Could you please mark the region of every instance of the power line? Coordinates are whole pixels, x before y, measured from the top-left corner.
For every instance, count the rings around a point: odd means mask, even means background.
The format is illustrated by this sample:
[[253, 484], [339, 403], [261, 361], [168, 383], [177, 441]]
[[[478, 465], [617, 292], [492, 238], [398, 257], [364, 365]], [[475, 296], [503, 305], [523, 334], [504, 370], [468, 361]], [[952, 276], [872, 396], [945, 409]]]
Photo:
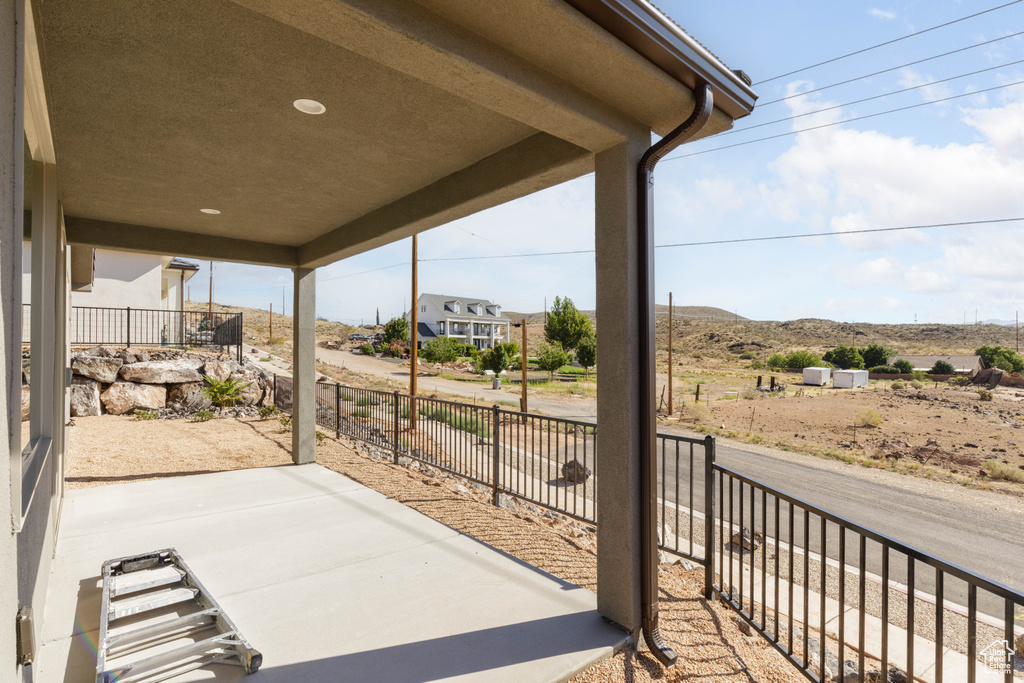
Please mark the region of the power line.
[[[655, 245], [655, 249], [668, 248], [702, 246], [791, 239], [889, 232], [912, 230], [933, 229], [1007, 223], [1024, 221], [1024, 216], [1018, 217], [917, 225], [859, 229], [853, 230], [791, 234], [771, 236], [739, 238], [696, 242]], [[419, 259], [423, 261], [459, 261], [500, 259], [585, 254], [595, 253], [595, 249], [585, 250], [496, 255]]]
[[409, 262], [402, 262], [383, 267], [342, 275], [326, 278], [318, 279], [317, 282], [318, 283], [348, 278], [395, 268], [402, 266], [408, 266]]
[[720, 133], [714, 137], [718, 138], [724, 136], [792, 120], [832, 110], [894, 95], [900, 94], [919, 89], [948, 82], [954, 80], [1023, 63], [1024, 59], [963, 74], [921, 84], [840, 104], [827, 107], [809, 112], [799, 114]]
[[940, 54], [871, 73], [863, 75], [780, 98], [757, 104], [759, 109], [769, 105], [789, 100], [854, 82], [937, 59], [954, 54], [1022, 35], [1024, 31], [1015, 33]]
[[1024, 84], [1024, 80], [1002, 85], [925, 102], [843, 120], [810, 127], [746, 141], [666, 158], [662, 161], [669, 161], [747, 145], [794, 135], [801, 133], [868, 119], [876, 117], [949, 101], [1018, 85]]
[[756, 86], [786, 77], [827, 64], [838, 61], [923, 34], [1001, 9], [1020, 3], [1024, 0], [1015, 0], [1007, 3], [928, 28], [897, 38], [851, 52], [804, 67], [757, 82], [752, 85]]

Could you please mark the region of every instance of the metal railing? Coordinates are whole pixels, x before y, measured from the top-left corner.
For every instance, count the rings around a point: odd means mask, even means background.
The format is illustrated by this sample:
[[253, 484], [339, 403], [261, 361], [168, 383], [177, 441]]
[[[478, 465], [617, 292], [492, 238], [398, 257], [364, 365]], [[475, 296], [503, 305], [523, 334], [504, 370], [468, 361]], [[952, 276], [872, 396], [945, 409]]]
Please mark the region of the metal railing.
[[[235, 346], [240, 362], [243, 339], [243, 313], [233, 313], [127, 308], [85, 307], [71, 307], [67, 329], [69, 344], [74, 346], [116, 345], [133, 346], [215, 347]], [[30, 343], [31, 333], [30, 304], [23, 304], [22, 343]]]
[[[975, 682], [982, 664], [989, 666], [987, 646], [1002, 643], [1013, 652], [1018, 614], [1024, 618], [1024, 594], [808, 503], [716, 463], [714, 437], [697, 438], [658, 433], [656, 450], [659, 548], [701, 564], [705, 571], [705, 597], [722, 599], [808, 679], [821, 683], [840, 673], [864, 682], [870, 670], [896, 665], [912, 680], [927, 670], [924, 680]], [[597, 426], [592, 423], [435, 399], [317, 382], [317, 425], [391, 451], [396, 462], [406, 456], [490, 488], [496, 506], [502, 494], [596, 525]], [[1021, 666], [1012, 656], [999, 679], [1009, 683]]]

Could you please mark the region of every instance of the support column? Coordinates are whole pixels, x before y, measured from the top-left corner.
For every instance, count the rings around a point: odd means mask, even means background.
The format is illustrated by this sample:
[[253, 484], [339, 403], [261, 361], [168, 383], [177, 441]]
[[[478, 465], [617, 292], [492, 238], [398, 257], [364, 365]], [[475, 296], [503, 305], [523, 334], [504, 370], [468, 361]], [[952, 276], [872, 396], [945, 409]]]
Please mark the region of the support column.
[[292, 424], [292, 457], [295, 464], [315, 463], [316, 459], [315, 393], [316, 389], [315, 348], [315, 326], [316, 322], [315, 299], [315, 269], [294, 268], [293, 328], [293, 401]]
[[601, 360], [597, 397], [598, 446], [596, 456], [597, 533], [598, 541], [597, 570], [598, 611], [603, 615], [635, 635], [641, 627], [640, 435], [638, 429], [640, 398], [638, 315], [641, 293], [638, 288], [638, 264], [643, 255], [637, 253], [637, 167], [641, 156], [649, 145], [649, 133], [639, 130], [633, 138], [597, 154], [595, 166], [595, 230], [597, 311], [601, 323], [598, 338], [598, 356]]

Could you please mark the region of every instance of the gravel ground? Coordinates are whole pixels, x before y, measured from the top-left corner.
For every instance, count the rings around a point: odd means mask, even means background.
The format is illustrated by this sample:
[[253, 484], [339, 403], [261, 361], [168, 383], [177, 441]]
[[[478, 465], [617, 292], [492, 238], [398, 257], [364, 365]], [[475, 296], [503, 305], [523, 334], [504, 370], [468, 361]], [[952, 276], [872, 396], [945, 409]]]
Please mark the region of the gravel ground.
[[[408, 467], [392, 464], [373, 448], [360, 443], [328, 438], [318, 445], [318, 462], [460, 531], [589, 590], [596, 590], [596, 544], [591, 528], [526, 504], [507, 501], [503, 508], [490, 505], [490, 492], [448, 477], [436, 469], [413, 461]], [[248, 418], [216, 420], [204, 423], [159, 420], [139, 421], [126, 416], [75, 418], [66, 472], [69, 489], [225, 470], [290, 463], [290, 435], [282, 431], [278, 421]], [[758, 636], [742, 635], [731, 610], [718, 604], [709, 605], [702, 598], [703, 573], [700, 569], [688, 570], [683, 565], [662, 565], [661, 576], [661, 633], [680, 656], [676, 667], [665, 672], [645, 650], [628, 649], [574, 677], [573, 683], [596, 681], [680, 681], [684, 680], [794, 682], [805, 680]]]

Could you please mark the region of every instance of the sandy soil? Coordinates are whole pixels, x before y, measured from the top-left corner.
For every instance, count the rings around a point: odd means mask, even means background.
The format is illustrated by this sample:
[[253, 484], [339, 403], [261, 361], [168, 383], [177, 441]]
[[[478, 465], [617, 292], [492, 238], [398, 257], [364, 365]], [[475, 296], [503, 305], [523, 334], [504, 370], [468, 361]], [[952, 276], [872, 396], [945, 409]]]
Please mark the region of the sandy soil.
[[[551, 516], [520, 510], [514, 512], [490, 505], [489, 494], [448, 479], [374, 459], [363, 445], [327, 438], [318, 447], [318, 462], [450, 526], [562, 578], [594, 591], [596, 587], [596, 548], [592, 532], [579, 525]], [[67, 465], [68, 487], [74, 488], [241, 468], [290, 463], [290, 435], [282, 432], [278, 422], [253, 419], [222, 419], [198, 424], [181, 421], [139, 421], [125, 417], [106, 417], [76, 418]], [[677, 666], [666, 673], [646, 651], [627, 650], [574, 677], [574, 683], [597, 681], [680, 681], [698, 678], [709, 681], [800, 681], [804, 679], [759, 637], [742, 635], [729, 609], [702, 600], [703, 570], [686, 570], [682, 565], [664, 565], [661, 570], [661, 628], [664, 638], [681, 655]]]
[[[683, 411], [696, 424], [727, 438], [855, 460], [876, 466], [903, 469], [958, 481], [981, 480], [998, 489], [1024, 496], [1024, 484], [992, 480], [981, 468], [988, 459], [1024, 470], [1024, 391], [997, 387], [992, 401], [981, 401], [976, 391], [943, 385], [893, 391], [885, 381], [867, 390], [852, 391], [813, 387], [792, 387], [787, 397], [765, 397], [748, 400], [711, 401], [703, 412], [694, 412], [691, 404]], [[876, 427], [862, 426], [870, 410], [882, 420]]]

